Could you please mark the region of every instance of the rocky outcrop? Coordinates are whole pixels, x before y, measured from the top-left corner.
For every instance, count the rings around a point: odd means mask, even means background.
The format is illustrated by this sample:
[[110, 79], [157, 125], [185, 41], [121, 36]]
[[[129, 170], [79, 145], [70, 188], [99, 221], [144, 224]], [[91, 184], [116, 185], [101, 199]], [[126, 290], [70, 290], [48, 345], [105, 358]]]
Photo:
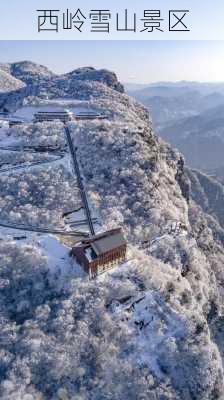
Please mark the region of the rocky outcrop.
[[102, 83], [114, 90], [115, 90], [121, 93], [124, 93], [124, 88], [122, 84], [118, 81], [116, 74], [112, 72], [105, 69], [97, 70], [91, 67], [86, 67], [88, 68], [80, 68], [73, 71], [69, 73], [64, 75], [65, 80], [70, 80], [75, 81], [79, 80], [90, 81], [94, 81]]

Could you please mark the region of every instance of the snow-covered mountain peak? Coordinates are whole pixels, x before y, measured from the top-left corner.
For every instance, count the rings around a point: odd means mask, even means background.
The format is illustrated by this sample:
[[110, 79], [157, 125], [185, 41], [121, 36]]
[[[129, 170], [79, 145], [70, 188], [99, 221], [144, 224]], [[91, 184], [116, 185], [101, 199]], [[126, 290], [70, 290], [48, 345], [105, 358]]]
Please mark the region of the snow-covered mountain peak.
[[[107, 71], [88, 68], [79, 69], [65, 75], [49, 77], [47, 72], [38, 73], [35, 66], [22, 63], [17, 69], [29, 86], [18, 92], [18, 102], [26, 100], [28, 106], [53, 105], [94, 112], [103, 118], [74, 120], [67, 123], [81, 172], [81, 177], [96, 224], [102, 232], [121, 225], [128, 242], [127, 261], [93, 281], [80, 273], [80, 266], [69, 255], [74, 238], [61, 238], [61, 233], [53, 234], [52, 229], [72, 230], [84, 218], [82, 202], [63, 124], [56, 121], [39, 123], [29, 122], [12, 128], [2, 127], [0, 141], [2, 165], [0, 171], [0, 202], [1, 218], [11, 224], [10, 228], [2, 228], [0, 240], [0, 303], [3, 316], [0, 320], [3, 345], [1, 360], [2, 382], [0, 386], [0, 396], [6, 400], [41, 399], [71, 399], [75, 397], [87, 400], [109, 399], [114, 400], [135, 399], [176, 400], [221, 400], [223, 391], [222, 347], [217, 337], [217, 327], [222, 330], [223, 269], [224, 255], [221, 231], [216, 235], [215, 221], [210, 225], [209, 209], [196, 203], [201, 191], [206, 189], [203, 176], [197, 175], [197, 180], [188, 175], [197, 189], [197, 196], [191, 196], [189, 179], [186, 174], [183, 157], [155, 135], [147, 110], [122, 91], [115, 75]], [[1, 104], [19, 108], [14, 102], [14, 96], [5, 94]], [[50, 231], [33, 233], [28, 230], [29, 226]], [[24, 230], [15, 231], [12, 225], [23, 225]]]

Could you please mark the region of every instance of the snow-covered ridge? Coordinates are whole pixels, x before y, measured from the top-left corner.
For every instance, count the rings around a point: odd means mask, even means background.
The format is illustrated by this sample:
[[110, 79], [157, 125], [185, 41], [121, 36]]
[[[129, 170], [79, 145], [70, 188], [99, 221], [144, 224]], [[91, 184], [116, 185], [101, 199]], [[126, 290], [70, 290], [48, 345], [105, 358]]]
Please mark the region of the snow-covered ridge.
[[100, 82], [120, 92], [124, 92], [123, 86], [119, 83], [115, 74], [105, 69], [97, 70], [91, 67], [78, 68], [66, 74], [60, 75], [59, 76], [55, 74], [45, 67], [28, 61], [9, 64], [0, 64], [0, 70], [6, 74], [10, 75], [15, 78], [23, 82], [28, 85], [36, 87], [36, 92], [41, 91], [43, 82], [46, 86], [47, 82], [49, 86], [55, 84], [62, 88], [63, 83], [83, 80], [88, 81], [93, 81]]
[[[32, 96], [43, 98], [62, 98], [64, 97], [84, 100], [88, 93], [91, 97], [92, 88], [95, 84], [96, 92], [100, 86], [110, 88], [118, 92], [123, 93], [124, 89], [114, 73], [111, 72], [104, 69], [100, 70], [96, 70], [91, 67], [80, 68], [63, 75], [57, 75], [55, 74], [45, 67], [29, 61], [8, 64], [0, 64], [0, 71], [2, 71], [2, 79], [0, 78], [0, 110], [9, 110], [15, 111], [23, 102], [27, 97]], [[11, 92], [12, 96], [7, 95]]]

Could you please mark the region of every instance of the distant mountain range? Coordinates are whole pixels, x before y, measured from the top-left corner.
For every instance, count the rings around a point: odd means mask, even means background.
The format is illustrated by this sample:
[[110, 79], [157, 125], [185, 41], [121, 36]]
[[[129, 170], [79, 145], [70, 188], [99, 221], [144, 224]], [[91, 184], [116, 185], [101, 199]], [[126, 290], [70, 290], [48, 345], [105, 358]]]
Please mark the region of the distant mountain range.
[[158, 133], [166, 140], [181, 150], [185, 156], [188, 164], [193, 167], [205, 170], [212, 170], [224, 165], [224, 160], [223, 156], [224, 152], [224, 104], [202, 112], [197, 115], [181, 119], [178, 121], [174, 121], [170, 124], [168, 124], [162, 128], [158, 128]]
[[183, 153], [189, 166], [196, 168], [202, 169], [209, 172], [224, 166], [223, 154], [224, 150], [224, 83], [209, 83], [185, 82], [174, 83], [163, 83], [153, 84], [138, 90], [128, 91], [132, 95], [149, 109], [151, 114], [156, 133], [176, 147]]

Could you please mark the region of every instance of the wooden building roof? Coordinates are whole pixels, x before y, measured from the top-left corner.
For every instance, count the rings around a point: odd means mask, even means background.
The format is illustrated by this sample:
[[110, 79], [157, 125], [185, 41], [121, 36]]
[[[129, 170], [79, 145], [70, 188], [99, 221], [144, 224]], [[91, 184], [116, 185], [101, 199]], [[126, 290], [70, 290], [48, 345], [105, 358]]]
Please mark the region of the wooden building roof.
[[117, 233], [97, 239], [93, 242], [92, 242], [91, 246], [94, 250], [97, 255], [107, 252], [122, 245], [126, 244], [126, 242], [121, 232], [120, 232], [118, 233]]
[[126, 241], [123, 235], [121, 228], [117, 228], [94, 236], [90, 238], [86, 239], [85, 239], [81, 242], [85, 245], [90, 245], [93, 249], [97, 256], [112, 250], [118, 247], [122, 246], [126, 244]]

